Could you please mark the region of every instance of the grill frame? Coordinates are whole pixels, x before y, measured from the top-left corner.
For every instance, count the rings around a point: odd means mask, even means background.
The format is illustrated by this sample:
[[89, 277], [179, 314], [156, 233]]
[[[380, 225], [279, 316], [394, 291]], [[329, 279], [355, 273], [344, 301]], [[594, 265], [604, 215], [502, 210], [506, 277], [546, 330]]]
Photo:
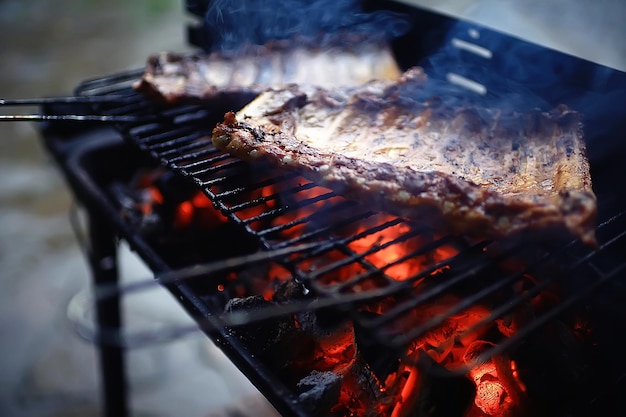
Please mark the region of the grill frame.
[[[232, 193], [215, 193], [210, 188], [221, 180], [215, 177], [205, 180], [211, 164], [229, 159], [205, 144], [196, 141], [203, 135], [209, 134], [211, 127], [209, 123], [199, 131], [194, 123], [224, 113], [207, 105], [189, 105], [167, 108], [145, 100], [130, 90], [130, 86], [140, 72], [136, 71], [88, 81], [77, 87], [76, 95], [127, 95], [129, 99], [124, 105], [100, 103], [88, 107], [89, 113], [113, 115], [133, 115], [142, 116], [158, 114], [158, 121], [136, 124], [117, 124], [111, 135], [116, 146], [120, 145], [119, 132], [125, 142], [139, 149], [141, 156], [149, 155], [154, 161], [164, 165], [202, 189], [231, 220], [253, 234], [249, 223], [236, 216], [236, 210], [224, 203], [224, 198], [232, 197]], [[52, 151], [81, 201], [115, 228], [147, 262], [156, 275], [172, 272], [172, 268], [166, 264], [147, 242], [119, 218], [119, 213], [100, 186], [90, 179], [101, 175], [90, 171], [81, 159], [91, 150], [67, 140], [68, 134], [69, 125], [58, 122], [46, 124], [43, 129], [46, 146]], [[220, 313], [207, 307], [185, 283], [168, 287], [198, 321], [203, 329], [265, 394], [279, 391], [280, 395], [271, 394], [267, 397], [285, 415], [305, 416], [307, 412], [297, 406], [297, 397], [272, 376], [267, 369], [251, 359], [245, 352], [245, 348], [222, 327], [215, 328], [203, 318]], [[521, 42], [469, 23], [434, 15], [437, 22], [437, 33], [448, 33], [452, 26], [461, 33], [467, 33], [469, 29], [480, 30], [484, 42], [501, 45], [503, 39], [508, 42]], [[577, 80], [564, 90], [573, 95], [584, 87], [585, 74], [594, 68], [605, 73], [605, 68], [532, 45], [531, 50], [552, 56], [559, 62], [574, 62], [582, 68], [572, 80]], [[603, 245], [597, 250], [590, 250], [574, 243], [567, 249], [571, 258], [573, 253], [580, 253], [585, 262], [598, 254], [602, 255], [615, 245], [619, 247], [623, 242], [614, 243], [614, 238], [624, 236], [621, 234], [602, 238]], [[591, 114], [587, 119], [585, 135], [593, 145], [600, 138], [610, 138], [617, 129], [607, 133], [598, 123], [603, 119], [602, 115]], [[609, 199], [611, 204], [600, 205], [600, 220], [610, 225], [614, 214], [622, 215], [624, 206], [624, 195]], [[153, 133], [166, 126], [174, 127], [173, 131], [185, 138], [185, 147], [167, 148], [172, 144]], [[622, 264], [607, 272], [591, 264], [590, 269], [597, 270], [598, 282], [608, 281], [619, 275], [623, 277]], [[624, 74], [608, 70], [612, 77], [601, 88], [622, 88], [626, 84]], [[260, 235], [260, 247], [267, 250], [287, 247], [300, 242], [287, 242], [276, 245]], [[623, 174], [617, 164], [613, 163], [601, 168], [600, 178]], [[402, 51], [399, 62], [409, 62], [412, 58], [406, 56], [407, 39], [399, 39], [393, 47]], [[45, 114], [66, 114], [69, 107], [52, 105], [44, 108]], [[407, 12], [426, 20], [433, 14], [412, 8]], [[562, 93], [544, 93], [548, 102], [564, 98]], [[301, 279], [312, 281], [305, 272], [293, 270], [293, 265], [288, 267]], [[603, 93], [590, 80], [586, 90], [598, 94]], [[594, 146], [590, 146], [590, 158], [594, 167], [594, 158], [599, 158]], [[232, 160], [229, 168], [244, 166], [242, 162]], [[362, 321], [365, 327], [375, 327], [379, 322]], [[184, 166], [180, 163], [203, 157], [203, 162], [193, 162]], [[470, 56], [456, 56], [464, 62], [476, 59]], [[341, 307], [349, 306], [364, 301], [358, 298]], [[501, 350], [508, 349], [513, 343], [499, 345]], [[609, 189], [603, 189], [599, 196], [611, 194]], [[137, 139], [141, 134], [150, 139], [146, 141]], [[75, 107], [70, 107], [72, 113], [81, 112]], [[474, 65], [468, 64], [463, 68], [472, 69]], [[465, 241], [457, 244], [466, 246]], [[562, 82], [568, 85], [568, 78]], [[330, 291], [325, 296], [333, 296]]]
[[[119, 164], [117, 157], [134, 156], [145, 162], [145, 158], [122, 140], [117, 133], [108, 129], [103, 131], [98, 127], [79, 132], [76, 136], [69, 134], [62, 128], [61, 134], [57, 135], [59, 125], [55, 123], [44, 128], [47, 147], [58, 162], [77, 199], [88, 215], [90, 238], [85, 244], [92, 272], [96, 275], [102, 272], [99, 268], [100, 260], [106, 259], [109, 264], [116, 264], [117, 252], [111, 249], [121, 237], [145, 261], [156, 277], [165, 277], [174, 270], [137, 231], [120, 216], [119, 207], [107, 192], [107, 181], [111, 180], [110, 175], [104, 175], [98, 170], [103, 162]], [[262, 392], [268, 394], [273, 406], [283, 415], [305, 417], [309, 414], [298, 405], [297, 397], [261, 363], [256, 360], [241, 341], [233, 336], [230, 330], [206, 319], [216, 314], [195, 292], [186, 281], [163, 284], [181, 304], [202, 330], [254, 384]], [[105, 338], [101, 339], [96, 333], [94, 341], [100, 348], [100, 361], [103, 374], [104, 415], [118, 417], [129, 415], [127, 407], [127, 385], [124, 373], [124, 346]], [[100, 329], [110, 334], [118, 332], [123, 324], [118, 314], [118, 298], [110, 297], [96, 303], [105, 308], [97, 318]], [[110, 289], [115, 288], [122, 292], [115, 267], [104, 280], [95, 280], [95, 285]], [[101, 158], [108, 153], [117, 159], [107, 161]], [[78, 138], [78, 143], [67, 144]]]

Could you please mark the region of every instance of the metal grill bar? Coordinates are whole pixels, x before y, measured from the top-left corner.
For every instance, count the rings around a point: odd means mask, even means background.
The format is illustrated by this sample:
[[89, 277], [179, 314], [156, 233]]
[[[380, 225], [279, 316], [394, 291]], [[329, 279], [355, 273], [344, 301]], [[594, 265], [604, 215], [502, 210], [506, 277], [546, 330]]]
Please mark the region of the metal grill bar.
[[114, 95], [108, 95], [106, 96], [79, 96], [57, 97], [47, 97], [23, 99], [0, 99], [0, 106], [40, 106], [46, 104], [82, 104], [89, 103], [87, 104], [102, 103], [113, 103], [117, 101], [124, 102], [128, 101], [128, 95], [121, 95], [117, 97]]
[[132, 123], [147, 122], [155, 119], [152, 118], [143, 119], [133, 116], [122, 116], [82, 115], [50, 115], [30, 114], [28, 115], [0, 115], [0, 121], [9, 122], [24, 122], [63, 121], [92, 122], [119, 123]]
[[[355, 206], [353, 202], [343, 201], [326, 209], [322, 209], [316, 213], [293, 222], [294, 225], [305, 224], [312, 222], [314, 218], [325, 215], [340, 214], [340, 219], [331, 225], [319, 225], [313, 230], [301, 232], [298, 236], [282, 241], [274, 244], [278, 246], [287, 246], [296, 242], [311, 240], [331, 236], [334, 230], [343, 228], [352, 224], [356, 224], [373, 215], [373, 212], [365, 212], [359, 213], [354, 211]], [[351, 216], [344, 215], [347, 211], [351, 211]], [[265, 233], [260, 235], [264, 237]]]
[[[478, 357], [475, 361], [484, 361], [508, 350], [538, 329], [565, 312], [578, 302], [617, 276], [626, 268], [626, 264], [622, 264], [607, 273], [603, 273], [590, 262], [593, 258], [621, 240], [626, 236], [626, 229], [597, 249], [589, 253], [568, 266], [567, 270], [559, 275], [553, 275], [545, 278], [534, 287], [522, 294], [503, 302], [501, 306], [492, 309], [491, 314], [468, 329], [465, 333], [471, 333], [512, 311], [524, 302], [539, 294], [553, 283], [562, 279], [567, 279], [571, 274], [581, 270], [581, 266], [588, 265], [597, 277], [592, 283], [570, 295], [553, 308], [516, 332], [513, 336], [505, 339]], [[539, 268], [542, 263], [552, 258], [555, 254], [549, 254], [526, 270], [511, 275], [481, 290], [470, 298], [466, 298], [439, 317], [435, 318], [428, 323], [398, 337], [391, 344], [397, 346], [406, 346], [413, 340], [417, 339], [444, 322], [447, 318], [464, 310], [476, 304], [480, 299], [488, 296], [495, 290], [515, 281], [525, 274], [530, 273]], [[393, 318], [388, 315], [380, 320], [369, 323], [370, 326], [383, 326]], [[600, 228], [605, 227], [625, 213], [621, 214], [602, 224]], [[457, 371], [464, 374], [473, 365], [469, 365]], [[408, 311], [409, 305], [398, 308], [404, 311]], [[574, 242], [561, 249], [563, 253], [569, 246], [573, 246]], [[415, 307], [420, 303], [412, 303]], [[588, 274], [584, 276], [591, 278]]]
[[[315, 297], [282, 305], [269, 305], [252, 315], [243, 312], [219, 313], [211, 318], [211, 327], [244, 325], [255, 321], [282, 317], [304, 311], [330, 309], [369, 333], [380, 346], [410, 354], [409, 346], [456, 315], [489, 301], [489, 313], [463, 331], [469, 333], [494, 325], [495, 321], [513, 313], [541, 293], [563, 284], [568, 274], [586, 269], [585, 275], [594, 278], [580, 290], [565, 294], [563, 299], [517, 331], [513, 336], [493, 340], [495, 346], [480, 354], [477, 360], [483, 361], [514, 349], [520, 342], [582, 300], [591, 292], [623, 274], [626, 267], [609, 262], [603, 264], [602, 255], [623, 243], [623, 233], [608, 237], [597, 251], [571, 244], [557, 250], [545, 249], [537, 259], [535, 249], [519, 245], [499, 247], [491, 242], [470, 243], [459, 237], [434, 235], [429, 229], [391, 216], [382, 217], [290, 173], [275, 173], [256, 166], [252, 173], [249, 165], [214, 148], [209, 138], [212, 124], [221, 120], [220, 110], [196, 105], [164, 109], [144, 101], [134, 93], [127, 91], [129, 102], [98, 104], [98, 109], [105, 114], [156, 114], [160, 122], [118, 126], [125, 139], [196, 185], [228, 219], [258, 241], [260, 247], [267, 250], [288, 249], [297, 245], [315, 243], [310, 249], [294, 252], [273, 262], [289, 271], [294, 279], [306, 286]], [[458, 294], [458, 300], [441, 309], [440, 315], [399, 332], [393, 327], [426, 305], [441, 303], [448, 294]], [[421, 258], [434, 260], [431, 264], [401, 280], [393, 275], [394, 269]], [[397, 247], [407, 247], [397, 257], [381, 263], [374, 256]], [[566, 255], [575, 260], [557, 275], [551, 275], [550, 265], [561, 263]], [[504, 267], [507, 261], [524, 257], [527, 252], [529, 261], [521, 268]], [[390, 297], [396, 300], [392, 307], [386, 306], [378, 316], [369, 312]], [[615, 216], [602, 224], [597, 233], [614, 228], [619, 216]], [[247, 285], [243, 277], [226, 285], [226, 292]], [[451, 256], [441, 259], [435, 256], [438, 250], [454, 249]], [[470, 364], [446, 372], [466, 373]], [[116, 91], [97, 83], [97, 91]], [[526, 288], [521, 294], [511, 289], [516, 285]], [[391, 233], [400, 226], [404, 232], [396, 236]], [[371, 239], [373, 243], [359, 246], [359, 242]], [[529, 281], [528, 274], [536, 278], [536, 282]]]
[[[238, 184], [237, 177], [245, 177], [246, 164], [214, 149], [206, 136], [211, 125], [211, 112], [196, 105], [179, 107], [168, 109], [159, 109], [159, 116], [164, 122], [155, 124], [140, 125], [130, 129], [124, 129], [131, 142], [148, 151], [156, 157], [164, 160], [174, 170], [192, 179], [199, 186], [222, 212], [234, 221], [244, 226], [262, 242], [263, 246], [270, 248], [276, 245], [283, 247], [288, 244], [318, 237], [335, 229], [333, 224], [321, 225], [323, 232], [315, 230], [307, 230], [304, 236], [285, 240], [289, 243], [277, 242], [270, 242], [269, 237], [275, 237], [286, 230], [297, 225], [308, 224], [315, 220], [313, 215], [255, 230], [249, 226], [267, 219], [276, 219], [286, 214], [331, 197], [331, 194], [301, 200], [292, 205], [263, 210], [262, 213], [246, 218], [240, 218], [238, 213], [252, 207], [258, 207], [270, 201], [278, 201], [279, 191], [267, 196], [250, 198], [245, 194], [269, 185], [280, 187], [282, 178], [274, 178], [264, 182]], [[121, 77], [85, 83], [78, 91], [82, 94], [118, 94], [132, 83], [132, 77]], [[143, 112], [147, 107], [139, 97], [126, 90], [124, 94], [128, 95], [130, 101], [124, 106], [115, 108], [108, 105], [105, 111], [112, 114], [119, 112]], [[312, 275], [302, 270], [301, 276], [309, 278], [313, 282], [320, 276], [348, 262], [344, 260], [340, 264], [327, 266]], [[337, 224], [343, 226], [350, 223], [350, 219], [343, 218], [337, 220]], [[287, 188], [282, 191], [293, 195], [294, 190]], [[378, 249], [383, 249], [395, 243], [389, 242]], [[376, 250], [372, 249], [361, 256], [366, 256]], [[312, 189], [313, 185], [307, 185], [305, 189]], [[213, 190], [218, 184], [220, 189]], [[399, 259], [395, 264], [403, 262]]]
[[[255, 230], [250, 225], [269, 219], [276, 219], [286, 214], [331, 197], [332, 193], [298, 201], [286, 207], [276, 207], [247, 218], [240, 218], [238, 213], [252, 207], [259, 207], [270, 201], [278, 201], [279, 192], [250, 199], [246, 193], [271, 185], [279, 186], [280, 177], [267, 181], [227, 187], [238, 175], [245, 176], [242, 172], [245, 168], [245, 164], [215, 150], [208, 139], [204, 137], [207, 125], [208, 112], [195, 106], [169, 109], [161, 113], [170, 123], [141, 126], [128, 130], [131, 141], [160, 158], [165, 158], [172, 169], [192, 178], [203, 190], [222, 212], [236, 222], [246, 227], [248, 231], [258, 237], [265, 247], [271, 248], [278, 244], [280, 248], [288, 244], [322, 236], [326, 232], [335, 230], [334, 225], [323, 225], [321, 231], [307, 231], [306, 236], [289, 239], [284, 243], [271, 242], [267, 239], [295, 226], [313, 222], [313, 215]], [[349, 263], [355, 259], [361, 259], [377, 250], [372, 249], [362, 254], [353, 254], [338, 263], [328, 265], [312, 274], [302, 271], [301, 275], [313, 282], [320, 276]], [[378, 248], [379, 251], [396, 243], [392, 241]], [[296, 190], [288, 188], [281, 191], [293, 195]], [[350, 222], [340, 218], [339, 225], [344, 226]], [[300, 190], [310, 190], [314, 185], [307, 185]], [[371, 266], [374, 272], [379, 273], [382, 269]], [[211, 190], [220, 183], [220, 190]], [[344, 284], [342, 288], [344, 290], [351, 284]], [[128, 108], [124, 107], [122, 111], [129, 112]], [[97, 88], [105, 88], [96, 83]], [[401, 263], [404, 258], [393, 263]], [[144, 110], [140, 105], [138, 111]], [[485, 265], [492, 261], [485, 261]], [[471, 270], [476, 274], [476, 269]]]
[[[104, 122], [111, 123], [145, 123], [155, 119], [154, 117], [146, 116], [140, 117], [124, 113], [120, 114], [110, 114], [104, 115], [97, 112], [93, 114], [20, 114], [0, 115], [0, 121], [29, 121], [33, 122], [54, 121]], [[0, 108], [52, 105], [85, 105], [89, 104], [94, 105], [100, 104], [104, 105], [118, 103], [121, 105], [128, 103], [128, 96], [123, 94], [117, 95], [112, 94], [105, 96], [80, 96], [58, 97], [51, 97], [20, 99], [0, 99]]]
[[[321, 288], [313, 281], [320, 292], [330, 292], [345, 293], [350, 287], [354, 288], [355, 286], [392, 267], [403, 263], [412, 258], [424, 255], [452, 240], [448, 237], [428, 244], [396, 260], [381, 267], [376, 267], [360, 274], [356, 274], [349, 279], [334, 286]], [[408, 277], [402, 281], [398, 281], [388, 276], [384, 276], [388, 282], [388, 286], [389, 290], [387, 296], [406, 291], [417, 281], [426, 277], [445, 266], [449, 265], [449, 261], [437, 263], [421, 273], [412, 277]], [[368, 253], [358, 256], [364, 256], [375, 253], [377, 249], [373, 249]], [[417, 230], [413, 236], [420, 235]], [[364, 325], [364, 327], [375, 328], [372, 326]], [[407, 235], [407, 239], [411, 237]]]

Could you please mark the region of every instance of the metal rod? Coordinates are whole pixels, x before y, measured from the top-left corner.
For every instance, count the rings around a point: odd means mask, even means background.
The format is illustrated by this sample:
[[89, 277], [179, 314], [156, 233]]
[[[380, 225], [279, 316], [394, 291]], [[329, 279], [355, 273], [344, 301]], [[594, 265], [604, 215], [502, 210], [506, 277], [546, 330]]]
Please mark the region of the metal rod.
[[84, 121], [107, 122], [120, 122], [129, 123], [145, 122], [150, 120], [150, 118], [125, 115], [36, 115], [33, 114], [29, 115], [0, 115], [0, 122], [5, 121], [35, 121], [33, 122], [42, 121]]
[[119, 285], [117, 281], [109, 283], [108, 285], [101, 285], [97, 288], [96, 297], [96, 302], [102, 302], [110, 299], [143, 291], [154, 287], [157, 285], [165, 285], [179, 283], [184, 281], [209, 275], [232, 270], [235, 268], [247, 267], [268, 262], [279, 259], [302, 252], [311, 251], [320, 247], [322, 243], [314, 242], [268, 251], [262, 251], [203, 264], [196, 264], [167, 272], [157, 275], [156, 277], [123, 285]]
[[0, 99], [0, 106], [27, 106], [31, 105], [54, 104], [88, 103], [113, 103], [128, 100], [128, 96], [122, 95], [107, 95], [105, 96], [75, 96], [53, 97], [28, 98], [26, 99]]

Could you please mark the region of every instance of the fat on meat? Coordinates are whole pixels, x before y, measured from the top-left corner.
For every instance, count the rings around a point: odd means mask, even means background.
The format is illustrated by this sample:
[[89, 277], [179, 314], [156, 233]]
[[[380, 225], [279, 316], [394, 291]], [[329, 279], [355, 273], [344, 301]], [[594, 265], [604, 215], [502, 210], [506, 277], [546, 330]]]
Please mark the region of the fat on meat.
[[390, 47], [384, 40], [358, 34], [339, 34], [322, 40], [302, 37], [279, 41], [272, 41], [264, 45], [246, 45], [237, 50], [211, 53], [184, 53], [164, 52], [150, 55], [141, 78], [134, 84], [134, 88], [152, 99], [169, 104], [206, 101], [234, 94], [258, 94], [270, 87], [277, 87], [295, 83], [305, 83], [330, 88], [342, 86], [357, 86], [374, 79], [390, 80], [397, 79], [401, 74]]

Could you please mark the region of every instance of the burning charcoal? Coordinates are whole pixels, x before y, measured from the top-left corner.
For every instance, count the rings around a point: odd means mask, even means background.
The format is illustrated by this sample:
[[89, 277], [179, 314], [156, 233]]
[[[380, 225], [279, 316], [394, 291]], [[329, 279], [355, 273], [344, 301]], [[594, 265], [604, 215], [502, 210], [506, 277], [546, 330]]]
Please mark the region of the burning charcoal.
[[[298, 328], [301, 339], [310, 340], [313, 348], [307, 355], [299, 357], [292, 368], [306, 370], [306, 377], [301, 380], [301, 385], [312, 387], [304, 392], [300, 400], [314, 402], [321, 396], [325, 399], [313, 409], [314, 413], [335, 416], [353, 415], [357, 416], [372, 415], [381, 415], [384, 409], [388, 409], [393, 402], [392, 397], [393, 393], [385, 389], [363, 356], [356, 349], [354, 325], [346, 320], [331, 327], [320, 326], [316, 311], [307, 311], [297, 315]], [[334, 401], [330, 404], [330, 398], [337, 400], [334, 384], [338, 384], [340, 389], [338, 402]], [[329, 412], [328, 406], [332, 406]]]
[[287, 303], [291, 301], [298, 300], [302, 299], [306, 297], [307, 291], [303, 284], [292, 279], [288, 279], [280, 283], [275, 292], [272, 298], [272, 300], [278, 303]]
[[[392, 373], [397, 371], [400, 361], [401, 353], [388, 347], [384, 347], [372, 334], [372, 330], [365, 329], [361, 326], [355, 323], [354, 330], [357, 349], [359, 353], [370, 367], [379, 380], [384, 380]], [[375, 315], [372, 313], [362, 312], [361, 314], [365, 316]]]
[[[279, 343], [284, 340], [287, 334], [295, 331], [295, 326], [293, 321], [290, 316], [258, 322], [253, 322], [235, 329], [236, 334], [250, 347], [256, 350], [260, 353], [263, 353], [274, 347]], [[230, 299], [227, 303], [225, 308], [225, 312], [246, 311], [253, 317], [255, 311], [258, 311], [264, 308], [272, 308], [272, 304], [260, 296], [250, 296], [250, 297]]]
[[251, 297], [235, 298], [230, 299], [225, 307], [225, 311], [228, 312], [238, 311], [245, 310], [254, 310], [262, 308], [269, 303], [260, 296], [249, 296]]
[[323, 415], [328, 413], [328, 410], [338, 402], [343, 378], [339, 375], [333, 372], [321, 372], [314, 370], [309, 375], [298, 382], [297, 386], [300, 391], [299, 400], [312, 415]]
[[[316, 355], [318, 350], [316, 341], [296, 326], [292, 316], [288, 315], [259, 322], [254, 322], [233, 329], [233, 333], [245, 344], [246, 348], [256, 354], [259, 360], [266, 364], [269, 368], [273, 370], [279, 378], [289, 381], [297, 381], [314, 369], [315, 360], [324, 360], [324, 354]], [[266, 300], [260, 296], [252, 296], [243, 298], [234, 298], [228, 301], [225, 311], [246, 311], [252, 315], [257, 311], [266, 308], [280, 308], [280, 305]]]
[[339, 402], [333, 406], [329, 415], [334, 417], [353, 416], [372, 416], [387, 415], [391, 408], [395, 402], [394, 392], [386, 390], [385, 388], [372, 372], [368, 365], [362, 358], [357, 355], [355, 359], [340, 365], [335, 368], [334, 372], [342, 376], [343, 382], [339, 398]]
[[347, 363], [354, 359], [356, 351], [353, 326], [351, 322], [345, 322], [332, 328], [322, 327], [318, 325], [315, 312], [306, 311], [297, 315], [297, 319], [300, 331], [307, 337], [311, 338], [314, 344], [314, 351], [311, 358], [309, 359], [316, 369], [323, 370], [328, 370], [340, 365]]
[[187, 200], [191, 198], [197, 191], [197, 186], [191, 182], [187, 181], [180, 176], [175, 174], [171, 171], [166, 171], [155, 179], [154, 184], [162, 193], [165, 201], [168, 201], [170, 204], [175, 205]]
[[113, 183], [109, 188], [111, 193], [120, 206], [119, 211], [121, 216], [124, 220], [138, 229], [139, 233], [145, 236], [149, 236], [162, 231], [164, 227], [162, 217], [157, 208], [151, 194], [148, 190], [136, 189], [131, 189], [127, 184], [119, 183]]
[[477, 388], [475, 404], [487, 415], [492, 416], [509, 415], [509, 413], [502, 411], [506, 408], [506, 404], [508, 400], [508, 394], [504, 387], [496, 380], [481, 381]]
[[483, 413], [489, 416], [507, 417], [512, 416], [525, 415], [522, 411], [526, 409], [527, 403], [524, 392], [525, 388], [513, 373], [513, 362], [504, 353], [484, 360], [481, 356], [495, 346], [492, 342], [477, 340], [468, 346], [463, 359], [466, 365], [471, 367], [468, 375], [476, 386], [476, 397], [474, 403]]
[[349, 332], [353, 333], [352, 323], [336, 317], [334, 321], [327, 320], [325, 314], [323, 313], [324, 318], [320, 320], [320, 311], [305, 311], [297, 315], [297, 319], [303, 331], [317, 338], [324, 338], [331, 337], [337, 333], [337, 330], [342, 330], [350, 329]]
[[454, 374], [435, 362], [426, 354], [420, 354], [418, 360], [418, 369], [412, 368], [411, 372], [415, 372], [417, 377], [409, 379], [407, 390], [403, 390], [403, 403], [398, 406], [395, 414], [401, 417], [439, 417], [462, 416], [469, 410], [476, 393], [474, 386], [465, 376]]

